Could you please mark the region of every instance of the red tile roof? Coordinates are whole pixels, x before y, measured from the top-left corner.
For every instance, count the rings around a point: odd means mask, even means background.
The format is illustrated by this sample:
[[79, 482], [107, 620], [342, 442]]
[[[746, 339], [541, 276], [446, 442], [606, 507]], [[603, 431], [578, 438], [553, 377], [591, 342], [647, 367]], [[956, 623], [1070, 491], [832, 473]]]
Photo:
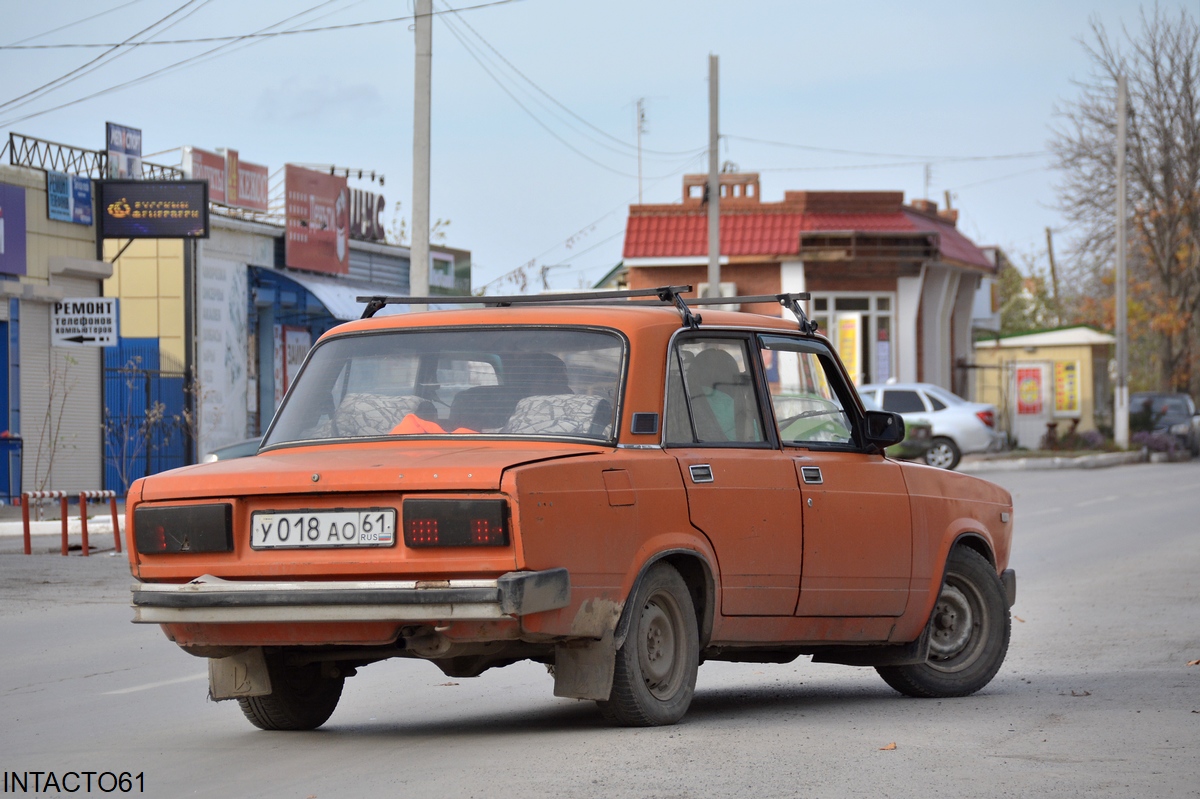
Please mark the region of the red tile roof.
[[[787, 203], [733, 209], [721, 215], [721, 254], [729, 257], [750, 256], [774, 257], [800, 254], [800, 233], [822, 232], [903, 233], [929, 232], [937, 234], [942, 258], [992, 271], [992, 266], [981, 250], [949, 223], [908, 209], [862, 213], [840, 213], [785, 210]], [[632, 208], [628, 219], [624, 249], [624, 258], [702, 257], [707, 254], [707, 216], [702, 208], [677, 206], [641, 206]]]

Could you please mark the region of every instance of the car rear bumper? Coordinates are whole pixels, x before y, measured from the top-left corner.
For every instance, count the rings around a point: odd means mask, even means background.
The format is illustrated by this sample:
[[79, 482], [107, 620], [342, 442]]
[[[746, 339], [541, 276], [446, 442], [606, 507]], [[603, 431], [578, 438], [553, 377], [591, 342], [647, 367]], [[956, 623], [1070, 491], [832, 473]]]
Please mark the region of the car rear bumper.
[[227, 581], [207, 574], [185, 584], [136, 583], [133, 588], [134, 623], [218, 623], [371, 621], [487, 620], [515, 617], [566, 607], [570, 600], [570, 580], [565, 567], [550, 570], [509, 572], [495, 579], [412, 581], [263, 582]]

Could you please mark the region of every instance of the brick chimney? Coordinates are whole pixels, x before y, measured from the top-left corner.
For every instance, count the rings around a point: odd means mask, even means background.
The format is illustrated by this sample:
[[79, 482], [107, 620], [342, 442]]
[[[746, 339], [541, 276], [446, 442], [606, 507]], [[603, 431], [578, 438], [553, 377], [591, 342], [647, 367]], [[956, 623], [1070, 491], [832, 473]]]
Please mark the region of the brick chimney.
[[[756, 205], [760, 203], [760, 173], [719, 173], [720, 201], [723, 206], [730, 204], [738, 206], [745, 205]], [[704, 193], [708, 178], [706, 174], [683, 175], [683, 205], [698, 205], [703, 203]]]
[[913, 199], [910, 204], [911, 209], [928, 216], [936, 216], [938, 212], [938, 206], [937, 202], [926, 199]]

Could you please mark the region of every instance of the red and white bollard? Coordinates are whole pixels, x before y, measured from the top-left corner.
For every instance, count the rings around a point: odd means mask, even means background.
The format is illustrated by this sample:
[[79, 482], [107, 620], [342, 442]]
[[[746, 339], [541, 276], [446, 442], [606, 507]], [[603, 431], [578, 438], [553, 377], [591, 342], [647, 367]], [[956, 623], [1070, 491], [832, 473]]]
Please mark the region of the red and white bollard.
[[68, 550], [67, 492], [63, 491], [42, 491], [22, 492], [22, 509], [24, 544], [24, 554], [28, 555], [32, 553], [29, 511], [29, 499], [60, 499], [61, 505], [61, 555], [68, 556]]
[[[66, 557], [69, 551], [68, 538], [68, 493], [64, 491], [49, 490], [22, 492], [22, 510], [24, 545], [24, 555], [32, 554], [29, 505], [31, 500], [59, 499], [61, 504], [61, 554]], [[109, 500], [113, 526], [114, 548], [117, 553], [122, 552], [121, 537], [115, 490], [93, 490], [79, 492], [80, 515], [82, 539], [82, 555], [86, 557], [90, 555], [89, 536], [87, 522], [87, 501], [92, 500]]]
[[82, 543], [82, 556], [89, 556], [89, 542], [87, 522], [87, 502], [92, 499], [109, 500], [113, 525], [114, 546], [117, 553], [121, 552], [120, 530], [116, 502], [116, 492], [111, 490], [80, 491], [79, 497]]

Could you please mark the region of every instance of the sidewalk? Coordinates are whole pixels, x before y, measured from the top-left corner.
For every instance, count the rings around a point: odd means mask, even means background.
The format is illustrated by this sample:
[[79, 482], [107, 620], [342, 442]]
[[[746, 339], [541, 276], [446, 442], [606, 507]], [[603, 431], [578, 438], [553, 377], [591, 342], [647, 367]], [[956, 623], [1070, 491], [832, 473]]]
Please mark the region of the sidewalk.
[[[60, 506], [56, 500], [44, 506], [43, 521], [36, 521], [36, 507], [31, 506], [31, 547], [34, 554], [52, 553], [57, 554], [61, 552], [61, 527]], [[112, 517], [107, 501], [88, 503], [88, 527], [89, 549], [91, 554], [112, 552], [114, 548]], [[2, 505], [0, 509], [0, 554], [22, 553], [24, 531], [22, 509], [19, 505]], [[82, 532], [78, 504], [68, 506], [68, 542], [71, 553], [77, 556], [82, 546]], [[117, 506], [119, 523], [123, 535], [125, 526], [124, 505], [120, 499]]]
[[1042, 452], [1015, 452], [964, 456], [957, 470], [966, 473], [980, 473], [1004, 471], [1026, 471], [1077, 468], [1089, 469], [1141, 463], [1183, 462], [1191, 459], [1189, 454], [1185, 452], [1179, 457], [1172, 459], [1166, 453], [1150, 452], [1143, 449], [1119, 452], [1054, 455]]

